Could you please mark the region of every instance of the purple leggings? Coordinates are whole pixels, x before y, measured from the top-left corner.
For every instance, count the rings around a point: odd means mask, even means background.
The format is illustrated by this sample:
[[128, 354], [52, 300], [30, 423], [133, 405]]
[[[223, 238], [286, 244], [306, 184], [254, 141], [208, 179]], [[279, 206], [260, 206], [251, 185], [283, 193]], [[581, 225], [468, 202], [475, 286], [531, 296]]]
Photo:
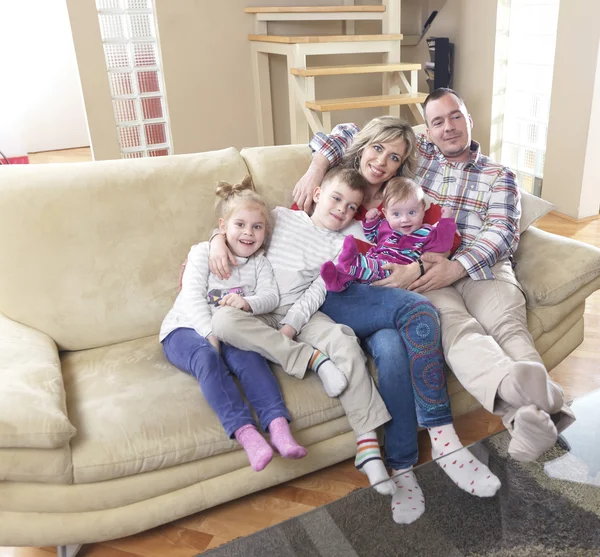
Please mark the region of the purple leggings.
[[231, 439], [236, 430], [247, 424], [257, 425], [233, 378], [237, 378], [246, 397], [258, 416], [262, 429], [266, 432], [271, 421], [278, 417], [284, 417], [290, 422], [290, 415], [284, 403], [279, 386], [265, 358], [256, 353], [240, 350], [221, 342], [221, 354], [203, 337], [191, 328], [178, 328], [171, 332], [162, 342], [166, 357], [173, 365], [196, 378], [206, 400], [217, 415], [227, 434]]

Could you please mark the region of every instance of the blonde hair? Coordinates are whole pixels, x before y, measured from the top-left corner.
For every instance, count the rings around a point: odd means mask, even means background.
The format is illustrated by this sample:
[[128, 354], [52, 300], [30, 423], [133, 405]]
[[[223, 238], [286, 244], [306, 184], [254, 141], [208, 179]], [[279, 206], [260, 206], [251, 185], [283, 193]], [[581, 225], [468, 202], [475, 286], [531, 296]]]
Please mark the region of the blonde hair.
[[218, 182], [215, 192], [217, 197], [215, 205], [215, 211], [217, 219], [222, 219], [226, 223], [234, 212], [243, 207], [254, 206], [258, 206], [263, 213], [265, 219], [266, 237], [268, 238], [272, 229], [271, 213], [268, 206], [256, 191], [251, 176], [247, 175], [241, 183], [231, 184], [224, 182]]
[[404, 120], [391, 116], [382, 116], [371, 120], [363, 129], [356, 133], [351, 144], [347, 150], [342, 160], [343, 166], [352, 167], [358, 170], [360, 163], [360, 159], [364, 148], [372, 144], [379, 143], [385, 143], [401, 139], [405, 140], [406, 146], [406, 155], [400, 166], [397, 175], [399, 175], [411, 177], [415, 175], [417, 158], [416, 136], [411, 126]]
[[426, 201], [423, 189], [412, 179], [404, 177], [394, 177], [388, 181], [383, 193], [383, 207], [387, 208], [390, 203], [397, 201], [401, 202], [407, 200], [412, 197], [416, 197], [417, 201], [422, 202], [424, 207], [426, 206]]

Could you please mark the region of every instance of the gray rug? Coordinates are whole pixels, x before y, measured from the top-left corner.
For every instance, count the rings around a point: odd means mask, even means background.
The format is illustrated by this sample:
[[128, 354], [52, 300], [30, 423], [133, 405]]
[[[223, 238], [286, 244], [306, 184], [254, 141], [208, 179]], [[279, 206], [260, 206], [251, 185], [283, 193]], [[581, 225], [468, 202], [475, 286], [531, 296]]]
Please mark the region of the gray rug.
[[203, 553], [201, 557], [403, 557], [542, 557], [600, 557], [600, 486], [562, 480], [561, 465], [571, 474], [578, 461], [569, 461], [570, 455], [557, 446], [535, 463], [521, 464], [507, 457], [508, 433], [504, 432], [485, 441], [474, 450], [502, 481], [501, 491], [495, 497], [485, 499], [472, 496], [455, 487], [438, 466], [432, 463], [418, 468], [416, 474], [426, 498], [426, 513], [412, 525], [396, 525], [391, 519], [390, 498], [378, 495], [371, 489], [361, 489], [335, 502], [272, 527]]

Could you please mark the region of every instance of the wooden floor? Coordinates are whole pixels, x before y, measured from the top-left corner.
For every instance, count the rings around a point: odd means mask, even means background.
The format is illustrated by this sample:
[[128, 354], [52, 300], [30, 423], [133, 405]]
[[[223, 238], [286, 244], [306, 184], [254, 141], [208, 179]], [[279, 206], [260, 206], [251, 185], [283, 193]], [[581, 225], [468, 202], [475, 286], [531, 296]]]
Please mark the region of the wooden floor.
[[[220, 545], [234, 538], [247, 535], [340, 498], [356, 488], [368, 485], [365, 477], [354, 469], [352, 459], [342, 463], [289, 482], [128, 538], [85, 546], [79, 554], [83, 557], [191, 557], [200, 552]], [[573, 353], [551, 372], [551, 376], [563, 386], [567, 398], [571, 399], [600, 387], [600, 290], [587, 299], [585, 318], [585, 340]], [[600, 220], [577, 224], [553, 215], [548, 215], [536, 223], [540, 228], [600, 247]], [[499, 419], [480, 409], [470, 414], [456, 419], [455, 426], [464, 444], [471, 443], [502, 429]], [[89, 148], [30, 155], [31, 163], [90, 160]], [[0, 548], [0, 557], [46, 557], [55, 552], [55, 548]], [[420, 463], [431, 459], [427, 432], [421, 432], [419, 439]]]

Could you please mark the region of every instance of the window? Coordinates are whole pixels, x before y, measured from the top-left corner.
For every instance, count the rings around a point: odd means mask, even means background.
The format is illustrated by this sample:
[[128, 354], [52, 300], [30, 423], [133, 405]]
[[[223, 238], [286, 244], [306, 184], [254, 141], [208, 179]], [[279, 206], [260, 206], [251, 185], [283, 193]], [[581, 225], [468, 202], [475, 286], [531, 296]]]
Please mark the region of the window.
[[101, 33], [104, 49], [118, 138], [121, 152], [123, 158], [138, 158], [148, 156], [161, 156], [170, 154], [172, 150], [165, 99], [163, 78], [155, 24], [153, 0], [96, 0]]
[[553, 72], [559, 4], [559, 0], [509, 0], [510, 18], [508, 24], [508, 39], [506, 43], [504, 107], [500, 161], [516, 172], [519, 185], [524, 189], [537, 195], [541, 194]]

